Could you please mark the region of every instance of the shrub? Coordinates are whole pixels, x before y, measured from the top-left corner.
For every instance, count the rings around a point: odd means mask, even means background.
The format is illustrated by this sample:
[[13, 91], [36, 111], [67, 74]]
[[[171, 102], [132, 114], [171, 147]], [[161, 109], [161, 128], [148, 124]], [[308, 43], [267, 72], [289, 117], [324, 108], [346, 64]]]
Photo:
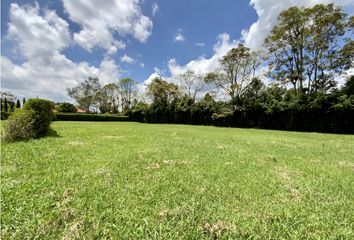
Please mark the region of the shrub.
[[36, 131], [34, 121], [35, 123], [34, 111], [27, 111], [21, 110], [16, 112], [9, 118], [8, 123], [5, 128], [4, 133], [3, 139], [6, 141], [27, 140], [36, 137]]
[[52, 108], [52, 104], [50, 101], [42, 99], [29, 99], [23, 107], [23, 109], [16, 111], [9, 119], [8, 123], [5, 128], [4, 133], [4, 140], [6, 141], [27, 140], [31, 138], [36, 138], [41, 137], [47, 134], [49, 129], [50, 124], [53, 118]]
[[53, 119], [54, 116], [52, 110], [52, 104], [50, 101], [43, 99], [29, 99], [25, 104], [23, 107], [24, 112], [25, 111], [33, 111], [34, 113], [33, 118], [34, 116], [34, 127], [36, 128], [36, 132], [35, 137], [40, 137], [46, 135], [49, 129], [50, 124]]
[[73, 104], [66, 102], [62, 103], [59, 106], [59, 112], [63, 112], [74, 113], [78, 110], [76, 108]]
[[75, 113], [56, 113], [55, 116], [56, 120], [61, 121], [128, 121], [130, 120], [129, 117], [125, 116], [110, 115], [104, 114], [95, 114]]

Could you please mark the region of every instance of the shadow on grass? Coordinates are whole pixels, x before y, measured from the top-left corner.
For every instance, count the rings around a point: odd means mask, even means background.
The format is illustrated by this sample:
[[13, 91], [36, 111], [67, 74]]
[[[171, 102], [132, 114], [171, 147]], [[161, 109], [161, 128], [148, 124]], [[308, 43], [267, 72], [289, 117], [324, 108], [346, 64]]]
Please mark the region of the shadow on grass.
[[44, 138], [58, 138], [62, 137], [57, 133], [57, 131], [50, 127], [48, 131], [48, 133], [45, 137], [44, 135]]

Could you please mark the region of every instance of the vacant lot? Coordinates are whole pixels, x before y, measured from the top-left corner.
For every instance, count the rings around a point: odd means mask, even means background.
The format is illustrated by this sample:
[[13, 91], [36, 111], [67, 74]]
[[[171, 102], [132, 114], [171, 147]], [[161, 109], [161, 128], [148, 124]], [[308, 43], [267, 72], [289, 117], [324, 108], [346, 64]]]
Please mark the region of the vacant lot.
[[67, 239], [220, 239], [250, 238], [255, 239], [354, 239], [354, 136], [257, 130], [175, 125], [155, 125], [131, 123], [54, 122], [52, 136], [37, 140], [6, 144], [2, 144], [1, 159], [1, 223], [3, 239]]

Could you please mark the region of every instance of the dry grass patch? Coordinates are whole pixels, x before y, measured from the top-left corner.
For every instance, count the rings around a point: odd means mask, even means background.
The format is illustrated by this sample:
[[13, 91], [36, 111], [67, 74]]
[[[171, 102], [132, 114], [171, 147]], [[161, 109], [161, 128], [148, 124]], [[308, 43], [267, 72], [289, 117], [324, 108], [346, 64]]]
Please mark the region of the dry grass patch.
[[156, 163], [152, 163], [150, 164], [145, 168], [149, 170], [150, 169], [159, 169], [160, 168], [160, 164]]
[[70, 145], [75, 146], [79, 146], [84, 145], [84, 142], [80, 141], [71, 141], [67, 143]]
[[338, 162], [339, 166], [340, 166], [348, 170], [353, 171], [354, 171], [354, 163], [345, 161], [340, 161]]
[[206, 222], [202, 227], [203, 232], [208, 235], [213, 239], [220, 239], [223, 234], [227, 231], [231, 229], [231, 226], [223, 221], [218, 220], [218, 221], [214, 223], [210, 223]]

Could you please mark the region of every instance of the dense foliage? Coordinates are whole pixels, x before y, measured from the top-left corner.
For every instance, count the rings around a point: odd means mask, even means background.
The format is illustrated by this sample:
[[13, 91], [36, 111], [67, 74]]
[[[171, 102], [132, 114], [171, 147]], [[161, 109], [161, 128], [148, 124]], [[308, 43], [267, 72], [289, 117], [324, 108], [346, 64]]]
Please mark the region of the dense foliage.
[[38, 138], [46, 135], [48, 132], [50, 124], [53, 118], [52, 105], [50, 101], [42, 99], [29, 99], [25, 104], [22, 109], [16, 111], [9, 119], [7, 124], [5, 128], [4, 140], [9, 141], [23, 140], [27, 140], [31, 138]]
[[59, 109], [58, 107], [59, 112], [63, 112], [74, 113], [78, 110], [77, 109], [72, 103], [64, 102], [59, 104]]
[[84, 114], [76, 113], [56, 113], [55, 115], [55, 119], [59, 121], [127, 121], [130, 119], [126, 116], [111, 115], [105, 114], [88, 114], [82, 113]]
[[[155, 98], [153, 103], [149, 105], [141, 102], [127, 112], [131, 119], [137, 121], [157, 123], [174, 123], [211, 125], [254, 128], [260, 128], [286, 130], [330, 132], [354, 133], [354, 96], [353, 91], [354, 77], [351, 77], [343, 88], [327, 94], [317, 93], [307, 95], [305, 94], [295, 95], [292, 89], [288, 90], [286, 88], [277, 86], [266, 86], [258, 79], [254, 79], [252, 83], [243, 96], [238, 98], [236, 108], [236, 110], [231, 102], [216, 101], [210, 94], [206, 94], [202, 101], [194, 102], [187, 96], [182, 96], [176, 95], [167, 101]], [[165, 97], [171, 94], [171, 89], [167, 89], [165, 94], [160, 94]], [[159, 93], [164, 91], [159, 87]]]

